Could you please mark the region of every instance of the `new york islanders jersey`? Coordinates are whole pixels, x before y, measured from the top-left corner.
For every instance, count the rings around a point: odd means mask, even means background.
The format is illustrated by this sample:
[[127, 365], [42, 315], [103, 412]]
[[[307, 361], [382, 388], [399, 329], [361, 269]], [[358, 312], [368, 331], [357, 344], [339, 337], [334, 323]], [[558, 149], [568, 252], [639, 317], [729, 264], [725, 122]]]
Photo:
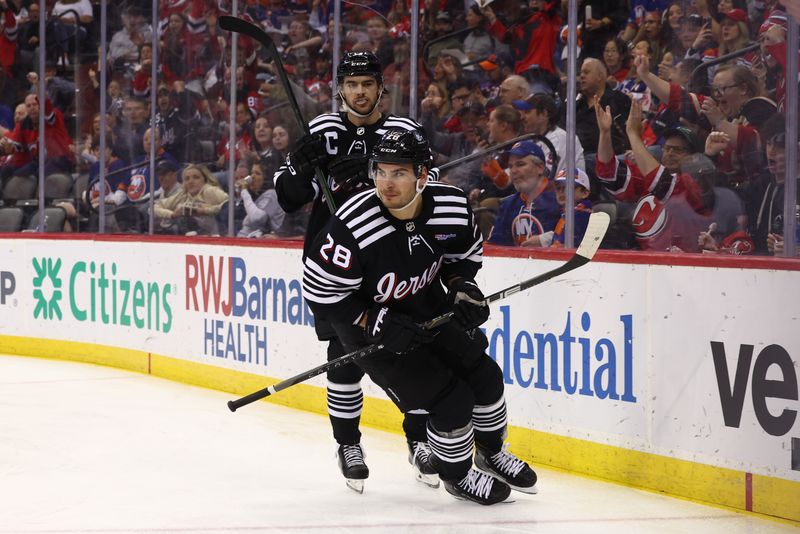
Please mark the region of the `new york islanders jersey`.
[[[413, 120], [392, 115], [384, 115], [373, 125], [355, 126], [347, 117], [346, 112], [320, 114], [309, 123], [310, 133], [321, 134], [325, 142], [326, 150], [331, 157], [331, 163], [339, 156], [352, 155], [369, 155], [372, 149], [386, 132], [393, 129], [411, 130], [422, 129], [421, 125]], [[310, 243], [330, 218], [330, 211], [316, 177], [311, 178], [311, 186], [307, 177], [291, 176], [285, 163], [275, 172], [274, 181], [280, 205], [286, 212], [294, 212], [310, 201], [314, 202], [307, 229], [304, 249], [306, 253]], [[343, 191], [338, 188], [332, 178], [323, 170], [337, 207], [342, 205], [353, 193], [353, 191]], [[430, 169], [428, 181], [438, 181], [438, 169]]]
[[458, 276], [473, 279], [482, 264], [482, 238], [464, 193], [459, 188], [439, 183], [429, 183], [422, 193], [422, 211], [415, 219], [399, 220], [390, 214], [372, 189], [358, 193], [342, 206], [314, 241], [304, 262], [303, 292], [316, 317], [325, 320], [356, 324], [367, 310], [376, 305], [384, 305], [408, 315], [421, 322], [445, 312], [446, 294], [440, 280]]

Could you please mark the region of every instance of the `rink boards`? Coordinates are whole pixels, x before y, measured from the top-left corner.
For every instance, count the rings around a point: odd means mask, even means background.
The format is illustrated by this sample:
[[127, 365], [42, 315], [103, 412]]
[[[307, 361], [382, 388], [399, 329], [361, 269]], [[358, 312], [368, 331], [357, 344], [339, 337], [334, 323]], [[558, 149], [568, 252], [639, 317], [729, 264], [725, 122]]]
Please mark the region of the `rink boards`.
[[[792, 261], [647, 255], [601, 252], [592, 264], [495, 304], [486, 327], [490, 353], [504, 371], [513, 450], [533, 461], [653, 490], [725, 506], [800, 521], [800, 432], [798, 392], [800, 349], [800, 266]], [[244, 395], [324, 362], [325, 349], [314, 336], [313, 318], [302, 299], [300, 244], [249, 241], [160, 239], [146, 242], [117, 237], [46, 239], [33, 236], [0, 238], [0, 352], [77, 360], [116, 366]], [[519, 257], [520, 251], [487, 251], [479, 281], [486, 292], [496, 291], [553, 268], [569, 257], [569, 252], [538, 252], [535, 258]], [[274, 395], [274, 402], [325, 413], [324, 376]], [[400, 416], [379, 389], [364, 381], [367, 402], [362, 419], [369, 424], [399, 431]]]

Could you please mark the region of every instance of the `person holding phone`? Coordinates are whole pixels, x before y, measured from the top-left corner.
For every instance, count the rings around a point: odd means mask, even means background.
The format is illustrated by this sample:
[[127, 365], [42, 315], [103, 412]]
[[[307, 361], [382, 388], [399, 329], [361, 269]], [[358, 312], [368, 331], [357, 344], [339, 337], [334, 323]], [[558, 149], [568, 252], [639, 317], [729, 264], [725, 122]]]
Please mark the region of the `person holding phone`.
[[[627, 3], [610, 0], [581, 0], [579, 4], [579, 23], [584, 27], [581, 36], [583, 44], [579, 58], [584, 59], [589, 57], [601, 59], [603, 55], [604, 46], [607, 41], [617, 35], [625, 26], [628, 19]], [[562, 12], [567, 13], [568, 0], [561, 0]]]

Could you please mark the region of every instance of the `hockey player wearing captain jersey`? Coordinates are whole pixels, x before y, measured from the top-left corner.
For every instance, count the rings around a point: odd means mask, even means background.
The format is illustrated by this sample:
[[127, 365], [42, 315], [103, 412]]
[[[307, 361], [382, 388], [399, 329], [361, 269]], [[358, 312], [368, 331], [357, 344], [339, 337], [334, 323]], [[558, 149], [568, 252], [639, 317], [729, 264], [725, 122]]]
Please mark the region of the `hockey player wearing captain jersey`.
[[[488, 319], [489, 310], [474, 279], [482, 263], [482, 239], [463, 190], [428, 180], [432, 156], [422, 129], [414, 131], [389, 131], [373, 149], [369, 170], [376, 187], [357, 193], [340, 208], [310, 246], [305, 260], [303, 284], [305, 297], [317, 318], [330, 321], [348, 352], [369, 344], [381, 344], [382, 349], [357, 363], [405, 412], [419, 408], [429, 412], [427, 432], [435, 467], [448, 492], [458, 498], [489, 505], [508, 500], [511, 488], [528, 493], [536, 493], [536, 473], [524, 462], [505, 450], [506, 412], [502, 371], [486, 352], [487, 338], [477, 327]], [[453, 321], [430, 331], [419, 324], [450, 310], [454, 312]], [[480, 471], [473, 469], [473, 456]]]
[[[314, 239], [330, 218], [331, 212], [315, 176], [315, 168], [321, 168], [336, 205], [341, 205], [353, 194], [373, 186], [367, 175], [368, 154], [388, 129], [413, 130], [421, 127], [416, 121], [380, 112], [379, 105], [384, 86], [380, 62], [372, 52], [352, 52], [346, 54], [337, 68], [336, 82], [343, 109], [340, 113], [325, 113], [309, 121], [310, 134], [299, 139], [291, 149], [285, 164], [276, 171], [274, 181], [279, 203], [286, 213], [295, 212], [312, 200], [313, 204], [306, 232], [304, 258]], [[359, 492], [363, 491], [363, 481], [369, 474], [360, 440], [359, 422], [364, 396], [359, 382], [365, 373], [352, 363], [329, 371], [327, 393], [328, 411], [338, 449], [339, 464], [349, 486]], [[429, 450], [425, 428], [426, 417], [424, 413], [406, 414], [404, 426], [409, 446], [409, 457], [419, 481], [438, 487], [439, 479], [428, 462]], [[344, 350], [329, 322], [318, 317], [315, 322], [318, 339], [328, 342], [328, 361], [344, 355]], [[438, 170], [431, 169], [431, 177], [438, 175]]]

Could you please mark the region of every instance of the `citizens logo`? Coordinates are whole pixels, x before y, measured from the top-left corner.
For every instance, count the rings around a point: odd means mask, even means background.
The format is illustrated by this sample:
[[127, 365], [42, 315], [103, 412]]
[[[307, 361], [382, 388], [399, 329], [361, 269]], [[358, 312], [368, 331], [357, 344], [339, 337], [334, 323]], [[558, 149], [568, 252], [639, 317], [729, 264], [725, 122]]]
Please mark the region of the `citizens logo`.
[[141, 329], [170, 332], [173, 317], [170, 300], [176, 291], [174, 285], [126, 278], [115, 262], [78, 261], [68, 267], [58, 258], [33, 258], [32, 263], [35, 273], [33, 281], [33, 296], [35, 301], [34, 318], [48, 320], [63, 320], [65, 312], [79, 322], [89, 322], [109, 325], [130, 326]]
[[59, 276], [59, 273], [62, 263], [60, 258], [55, 261], [51, 258], [42, 258], [41, 262], [37, 258], [33, 258], [33, 265], [35, 275], [33, 282], [33, 296], [36, 302], [34, 310], [34, 318], [50, 320], [55, 319], [62, 320], [62, 314], [59, 303], [62, 298], [62, 282]]

